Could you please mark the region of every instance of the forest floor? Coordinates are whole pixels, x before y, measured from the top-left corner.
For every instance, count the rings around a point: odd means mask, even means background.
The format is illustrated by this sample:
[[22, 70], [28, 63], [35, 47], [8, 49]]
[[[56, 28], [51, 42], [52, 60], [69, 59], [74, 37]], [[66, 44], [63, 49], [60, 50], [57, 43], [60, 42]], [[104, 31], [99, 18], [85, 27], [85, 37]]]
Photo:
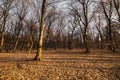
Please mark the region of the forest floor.
[[46, 51], [43, 51], [42, 60], [40, 61], [35, 61], [31, 60], [35, 57], [35, 51], [30, 54], [27, 56], [26, 52], [21, 52], [19, 51], [15, 53], [0, 53], [0, 80], [120, 80], [120, 53], [112, 53], [108, 51], [101, 50], [91, 51], [93, 52], [89, 54], [83, 53], [79, 50], [50, 50]]

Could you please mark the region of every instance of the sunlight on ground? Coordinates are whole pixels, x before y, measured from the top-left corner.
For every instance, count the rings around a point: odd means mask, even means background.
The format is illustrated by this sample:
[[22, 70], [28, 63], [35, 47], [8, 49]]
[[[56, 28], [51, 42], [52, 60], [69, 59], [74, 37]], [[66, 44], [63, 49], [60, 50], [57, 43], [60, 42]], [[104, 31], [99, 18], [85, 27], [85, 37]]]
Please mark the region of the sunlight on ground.
[[16, 54], [8, 53], [0, 53], [0, 80], [39, 80], [115, 80], [120, 79], [120, 54], [115, 53], [104, 53], [104, 50], [103, 53], [93, 53], [89, 54], [81, 53], [77, 50], [68, 51], [60, 50], [55, 51], [55, 50], [44, 51], [43, 57], [42, 61], [32, 61], [35, 55], [35, 52], [32, 53], [27, 56], [26, 52], [17, 52]]

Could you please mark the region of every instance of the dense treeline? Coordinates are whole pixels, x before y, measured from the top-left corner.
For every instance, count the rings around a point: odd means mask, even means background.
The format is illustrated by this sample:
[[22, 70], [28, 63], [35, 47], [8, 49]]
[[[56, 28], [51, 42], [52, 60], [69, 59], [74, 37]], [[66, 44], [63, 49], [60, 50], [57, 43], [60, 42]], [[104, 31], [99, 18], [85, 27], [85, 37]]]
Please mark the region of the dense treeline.
[[[51, 0], [47, 1], [37, 0], [25, 0], [27, 1], [21, 0], [0, 0], [0, 52], [5, 51], [9, 52], [10, 51], [14, 52], [17, 50], [28, 50], [30, 54], [32, 49], [36, 49], [42, 45], [43, 45], [43, 49], [47, 50], [48, 49], [56, 49], [60, 48], [67, 49], [75, 49], [77, 48], [81, 49], [85, 49], [85, 52], [89, 53], [91, 49], [108, 49], [116, 53], [117, 49], [120, 49], [120, 10], [120, 0], [68, 0]], [[38, 45], [40, 41], [39, 41], [43, 36], [43, 41], [41, 41], [43, 44]], [[44, 35], [42, 32], [43, 29]]]

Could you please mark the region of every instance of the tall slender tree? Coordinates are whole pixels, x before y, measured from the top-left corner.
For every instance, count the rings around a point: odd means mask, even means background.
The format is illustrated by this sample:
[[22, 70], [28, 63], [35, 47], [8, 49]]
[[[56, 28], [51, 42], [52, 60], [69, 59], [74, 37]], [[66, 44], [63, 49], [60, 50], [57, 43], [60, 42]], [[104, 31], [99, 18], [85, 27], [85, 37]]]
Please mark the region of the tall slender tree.
[[44, 26], [44, 22], [45, 10], [45, 6], [46, 0], [43, 0], [42, 5], [41, 16], [41, 20], [39, 26], [40, 27], [39, 30], [40, 33], [39, 34], [38, 47], [36, 55], [34, 59], [35, 60], [41, 60], [42, 58], [42, 48], [43, 38]]
[[20, 36], [21, 31], [23, 26], [23, 22], [28, 12], [27, 10], [28, 6], [27, 3], [24, 2], [24, 0], [20, 0], [22, 1], [17, 1], [16, 10], [16, 12], [15, 13], [18, 18], [16, 24], [16, 28], [15, 26], [16, 30], [15, 41], [14, 49], [13, 47], [13, 52], [15, 52], [17, 48], [19, 42]]
[[103, 12], [105, 16], [107, 24], [107, 29], [108, 33], [107, 31], [108, 37], [108, 42], [109, 46], [108, 44], [110, 51], [111, 49], [114, 53], [115, 51], [115, 47], [114, 42], [112, 36], [112, 25], [111, 27], [112, 21], [113, 7], [113, 1], [111, 0], [105, 1], [101, 0], [101, 6], [103, 10]]
[[93, 19], [93, 15], [92, 13], [91, 15], [92, 11], [90, 13], [89, 9], [90, 9], [93, 2], [93, 0], [76, 0], [75, 2], [73, 1], [71, 5], [70, 4], [71, 8], [72, 14], [75, 14], [73, 16], [76, 18], [78, 19], [76, 19], [78, 23], [81, 28], [80, 29], [82, 30], [83, 34], [82, 33], [85, 48], [85, 52], [88, 53], [90, 52], [89, 39], [89, 25], [91, 21], [92, 17]]
[[6, 24], [9, 19], [10, 15], [9, 17], [9, 13], [12, 8], [11, 6], [14, 0], [1, 0], [0, 3], [2, 3], [1, 7], [0, 7], [2, 11], [1, 16], [1, 22], [2, 22], [0, 26], [0, 32], [1, 36], [0, 40], [1, 38], [0, 42], [1, 40], [0, 45], [0, 52], [1, 52], [4, 44], [4, 40], [5, 32], [5, 28]]

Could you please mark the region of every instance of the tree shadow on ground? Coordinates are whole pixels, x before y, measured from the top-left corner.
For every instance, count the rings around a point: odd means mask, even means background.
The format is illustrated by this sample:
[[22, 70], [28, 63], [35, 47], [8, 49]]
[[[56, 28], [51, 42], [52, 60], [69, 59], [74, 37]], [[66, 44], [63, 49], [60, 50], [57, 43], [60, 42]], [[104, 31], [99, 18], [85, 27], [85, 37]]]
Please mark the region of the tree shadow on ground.
[[61, 49], [63, 50], [59, 49], [57, 50], [51, 50], [51, 52], [46, 51], [43, 53], [51, 53], [55, 54], [53, 53], [60, 54], [87, 54], [85, 55], [89, 54], [87, 55], [92, 54], [105, 54], [103, 53], [110, 54], [119, 54], [119, 52], [113, 53], [112, 51], [106, 50], [91, 50], [91, 52], [90, 53], [86, 53], [85, 50], [82, 49], [78, 50], [80, 49], [74, 50], [67, 50]]
[[0, 62], [17, 62], [21, 63], [30, 61], [34, 61], [33, 58], [18, 58], [6, 57], [1, 57], [0, 60]]
[[105, 77], [109, 78], [107, 79], [109, 80], [120, 80], [120, 65], [114, 65], [114, 66], [110, 68], [106, 71], [105, 69], [105, 71], [101, 69], [100, 68], [100, 73], [102, 70], [102, 73], [106, 75]]

